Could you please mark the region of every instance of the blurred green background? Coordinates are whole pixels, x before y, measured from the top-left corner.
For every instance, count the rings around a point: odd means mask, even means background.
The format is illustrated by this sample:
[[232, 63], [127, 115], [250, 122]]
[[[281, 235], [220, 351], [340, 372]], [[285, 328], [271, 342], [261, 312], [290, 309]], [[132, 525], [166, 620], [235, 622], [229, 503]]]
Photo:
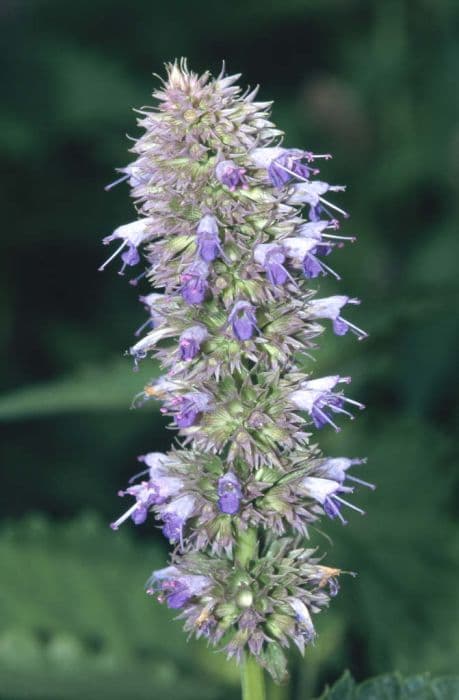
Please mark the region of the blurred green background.
[[134, 108], [148, 103], [163, 62], [184, 55], [194, 70], [218, 72], [224, 58], [230, 72], [243, 72], [243, 83], [261, 84], [261, 99], [275, 99], [274, 119], [287, 133], [286, 144], [335, 155], [323, 170], [324, 179], [349, 185], [343, 204], [353, 214], [343, 233], [358, 235], [358, 243], [334, 253], [334, 267], [342, 273], [342, 283], [320, 282], [321, 292], [347, 293], [364, 300], [351, 319], [371, 332], [368, 342], [326, 337], [316, 371], [354, 375], [352, 396], [368, 404], [367, 413], [338, 436], [322, 432], [323, 446], [332, 455], [369, 456], [364, 477], [379, 484], [375, 494], [360, 493], [355, 500], [369, 511], [365, 519], [351, 514], [347, 529], [327, 521], [324, 528], [333, 541], [316, 537], [331, 564], [359, 572], [358, 578], [345, 580], [341, 596], [317, 620], [319, 640], [303, 661], [293, 654], [290, 686], [269, 692], [272, 699], [305, 699], [349, 668], [358, 679], [386, 671], [449, 673], [457, 671], [459, 636], [457, 485], [458, 274], [459, 72], [459, 4], [453, 0], [254, 0], [171, 2], [104, 0], [3, 0], [0, 9], [3, 63], [0, 141], [2, 164], [1, 344], [3, 380], [0, 404], [3, 458], [0, 539], [0, 700], [98, 698], [115, 700], [153, 698], [221, 700], [238, 696], [237, 671], [203, 645], [187, 642], [172, 614], [144, 596], [143, 584], [152, 569], [165, 564], [167, 548], [153, 524], [112, 533], [107, 525], [123, 507], [116, 494], [136, 468], [136, 454], [167, 448], [173, 438], [153, 406], [130, 412], [130, 400], [155, 370], [148, 363], [136, 374], [124, 354], [144, 316], [137, 291], [116, 274], [116, 264], [102, 274], [96, 270], [107, 254], [99, 239], [134, 216], [125, 184], [106, 194], [103, 187], [114, 179], [114, 168], [129, 162], [127, 133], [136, 136]]

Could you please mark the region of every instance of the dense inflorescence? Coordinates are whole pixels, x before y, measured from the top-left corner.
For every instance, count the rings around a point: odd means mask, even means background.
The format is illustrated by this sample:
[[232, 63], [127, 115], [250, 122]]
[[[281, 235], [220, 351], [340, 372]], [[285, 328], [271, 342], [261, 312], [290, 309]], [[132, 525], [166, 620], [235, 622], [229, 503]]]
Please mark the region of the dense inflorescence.
[[303, 547], [311, 526], [324, 515], [344, 521], [343, 508], [361, 510], [347, 500], [357, 484], [373, 486], [349, 474], [349, 469], [365, 460], [323, 456], [312, 435], [326, 425], [339, 432], [339, 420], [364, 405], [345, 395], [342, 388], [351, 378], [338, 375], [314, 378], [304, 368], [328, 320], [337, 336], [352, 332], [361, 340], [367, 334], [347, 319], [348, 307], [359, 302], [342, 294], [318, 299], [310, 281], [324, 275], [340, 276], [325, 262], [334, 248], [355, 239], [339, 235], [337, 215], [348, 215], [329, 200], [328, 193], [344, 190], [317, 179], [317, 163], [330, 157], [280, 146], [282, 134], [269, 119], [270, 103], [255, 101], [256, 91], [242, 93], [235, 83], [240, 76], [196, 76], [183, 61], [167, 66], [167, 79], [155, 94], [158, 107], [140, 110], [139, 125], [145, 132], [134, 144], [135, 160], [121, 172], [132, 188], [139, 219], [115, 230], [103, 243], [118, 241], [119, 246], [102, 268], [119, 253], [122, 261], [121, 273], [140, 262], [142, 249], [148, 266], [134, 282], [145, 276], [158, 291], [139, 297], [149, 316], [136, 335], [148, 331], [129, 349], [135, 363], [154, 356], [164, 369], [164, 376], [148, 385], [135, 400], [136, 406], [151, 398], [161, 401], [163, 411], [178, 431], [179, 441], [167, 454], [153, 452], [139, 457], [145, 468], [120, 495], [134, 499], [126, 512], [111, 526], [116, 530], [128, 517], [140, 525], [151, 512], [174, 547], [170, 565], [152, 574], [146, 590], [177, 611], [185, 621], [185, 629], [218, 645], [240, 661], [244, 652], [249, 652], [278, 679], [286, 669], [283, 650], [292, 640], [300, 650], [316, 636], [312, 618], [337, 593], [340, 570], [323, 566], [314, 549]]

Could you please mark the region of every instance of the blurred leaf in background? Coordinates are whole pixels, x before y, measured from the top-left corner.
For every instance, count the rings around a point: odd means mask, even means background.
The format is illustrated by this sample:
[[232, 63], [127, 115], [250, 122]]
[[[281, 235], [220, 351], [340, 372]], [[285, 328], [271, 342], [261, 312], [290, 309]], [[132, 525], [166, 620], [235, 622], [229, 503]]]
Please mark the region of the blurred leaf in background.
[[[274, 118], [287, 134], [286, 144], [334, 153], [335, 159], [326, 165], [326, 179], [349, 185], [342, 204], [353, 214], [342, 233], [358, 235], [358, 244], [334, 252], [334, 265], [344, 282], [320, 281], [319, 294], [346, 293], [363, 298], [351, 319], [371, 333], [368, 342], [357, 346], [352, 338], [324, 338], [314, 371], [353, 375], [353, 396], [369, 405], [368, 414], [336, 436], [322, 432], [323, 447], [332, 455], [369, 456], [361, 477], [378, 484], [376, 493], [359, 492], [355, 500], [368, 511], [364, 520], [351, 515], [348, 528], [325, 524], [333, 545], [318, 531], [312, 537], [333, 563], [360, 575], [343, 582], [343, 593], [317, 621], [320, 637], [303, 662], [294, 655], [291, 685], [276, 692], [271, 700], [301, 699], [318, 693], [349, 667], [357, 680], [396, 669], [409, 676], [420, 673], [447, 674], [457, 671], [459, 531], [457, 524], [457, 405], [459, 323], [458, 232], [459, 136], [459, 4], [453, 0], [284, 0], [217, 3], [211, 1], [156, 3], [140, 0], [128, 7], [120, 0], [81, 0], [77, 5], [51, 0], [5, 0], [1, 7], [3, 62], [0, 143], [4, 178], [0, 192], [3, 221], [0, 310], [2, 314], [0, 353], [4, 375], [0, 397], [4, 473], [1, 494], [5, 572], [0, 581], [0, 688], [8, 687], [8, 700], [28, 697], [33, 690], [50, 699], [92, 695], [103, 681], [120, 697], [143, 698], [158, 674], [161, 692], [189, 697], [232, 697], [234, 676], [220, 679], [223, 659], [188, 646], [172, 616], [144, 598], [143, 583], [151, 569], [166, 562], [166, 549], [155, 527], [142, 527], [126, 541], [79, 516], [86, 511], [98, 512], [101, 523], [109, 523], [120, 508], [116, 494], [136, 468], [136, 454], [169, 448], [173, 437], [153, 404], [130, 412], [131, 399], [158, 372], [153, 363], [144, 362], [137, 375], [123, 354], [145, 316], [137, 297], [146, 290], [118, 276], [116, 265], [98, 274], [105, 252], [98, 240], [136, 215], [123, 184], [106, 195], [102, 187], [114, 178], [113, 170], [129, 161], [127, 133], [137, 134], [132, 109], [147, 103], [163, 62], [185, 54], [194, 70], [219, 70], [222, 58], [250, 84], [261, 83], [261, 99], [275, 99]], [[107, 632], [88, 628], [93, 620]]]

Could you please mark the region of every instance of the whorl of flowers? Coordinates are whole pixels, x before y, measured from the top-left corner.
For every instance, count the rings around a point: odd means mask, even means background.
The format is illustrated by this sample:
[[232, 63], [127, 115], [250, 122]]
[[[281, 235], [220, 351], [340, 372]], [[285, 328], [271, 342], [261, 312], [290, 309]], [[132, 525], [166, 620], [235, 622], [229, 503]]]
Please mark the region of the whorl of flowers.
[[161, 402], [180, 438], [169, 454], [152, 453], [139, 457], [145, 468], [120, 495], [131, 497], [129, 508], [112, 526], [115, 530], [129, 517], [137, 524], [154, 517], [174, 547], [170, 565], [152, 574], [146, 591], [180, 612], [187, 631], [206, 638], [240, 661], [243, 652], [250, 652], [278, 679], [285, 671], [283, 648], [293, 641], [301, 651], [315, 638], [313, 616], [337, 593], [339, 570], [322, 565], [314, 549], [303, 547], [310, 528], [323, 515], [344, 521], [347, 507], [362, 512], [348, 500], [356, 485], [373, 486], [349, 474], [349, 469], [365, 460], [325, 457], [313, 440], [314, 433], [327, 425], [339, 432], [341, 420], [364, 406], [343, 393], [351, 378], [338, 375], [314, 378], [310, 375], [310, 353], [329, 320], [336, 335], [352, 332], [361, 340], [367, 334], [347, 319], [358, 300], [341, 295], [317, 299], [311, 281], [323, 275], [339, 276], [328, 264], [328, 255], [352, 238], [339, 235], [337, 215], [348, 217], [328, 196], [345, 188], [319, 181], [317, 165], [331, 156], [280, 146], [282, 134], [269, 119], [270, 102], [256, 102], [257, 89], [243, 93], [235, 84], [239, 76], [196, 76], [183, 61], [167, 65], [167, 79], [154, 94], [159, 106], [140, 110], [139, 126], [145, 130], [134, 146], [135, 160], [121, 172], [131, 187], [139, 219], [116, 229], [103, 243], [118, 241], [120, 245], [104, 265], [121, 253], [122, 269], [139, 264], [142, 250], [148, 267], [133, 283], [145, 275], [157, 291], [140, 297], [148, 313], [144, 335], [129, 350], [136, 364], [148, 356], [157, 358], [166, 373], [136, 397], [136, 404], [153, 397]]

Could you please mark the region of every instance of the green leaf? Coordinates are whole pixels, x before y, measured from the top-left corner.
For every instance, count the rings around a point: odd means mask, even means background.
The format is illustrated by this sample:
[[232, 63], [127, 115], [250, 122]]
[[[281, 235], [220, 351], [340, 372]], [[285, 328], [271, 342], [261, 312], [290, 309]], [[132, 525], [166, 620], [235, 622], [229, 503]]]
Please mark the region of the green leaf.
[[[129, 360], [117, 360], [110, 361], [106, 366], [87, 366], [79, 369], [73, 375], [33, 386], [27, 386], [0, 397], [0, 420], [6, 421], [72, 412], [128, 409], [134, 396], [139, 393], [148, 381], [159, 376], [160, 372], [157, 362], [146, 361], [139, 366], [139, 371], [133, 372]], [[150, 405], [155, 408], [158, 402], [152, 401]]]
[[331, 688], [326, 689], [320, 700], [459, 700], [459, 678], [440, 678], [433, 680], [429, 674], [420, 675], [404, 678], [398, 673], [384, 675], [365, 681], [358, 686], [347, 671], [342, 678]]
[[197, 697], [213, 700], [228, 692], [228, 675], [223, 682], [216, 657], [198, 643], [187, 643], [179, 622], [174, 622], [172, 612], [145, 594], [144, 583], [152, 570], [166, 565], [166, 553], [161, 546], [134, 546], [125, 532], [112, 532], [89, 515], [65, 525], [56, 526], [38, 516], [4, 528], [0, 535], [0, 559], [2, 563], [2, 586], [0, 596], [0, 700], [21, 698], [57, 700], [98, 699], [109, 696], [113, 700], [142, 700], [167, 694], [170, 700]]

